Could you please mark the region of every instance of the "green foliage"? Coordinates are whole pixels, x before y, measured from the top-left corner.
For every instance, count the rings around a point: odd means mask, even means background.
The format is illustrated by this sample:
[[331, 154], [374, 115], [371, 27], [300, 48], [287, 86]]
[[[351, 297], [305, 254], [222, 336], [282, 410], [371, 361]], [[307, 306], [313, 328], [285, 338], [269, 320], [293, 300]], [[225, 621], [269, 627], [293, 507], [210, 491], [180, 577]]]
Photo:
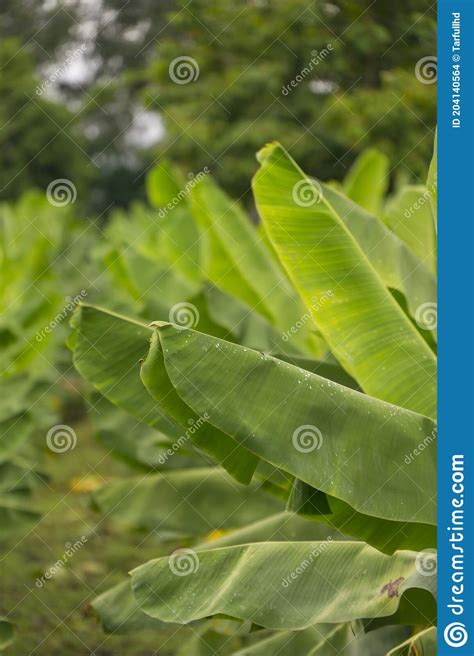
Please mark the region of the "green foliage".
[[33, 58], [17, 39], [10, 38], [2, 41], [0, 48], [0, 94], [3, 100], [0, 110], [0, 123], [3, 127], [0, 136], [0, 169], [2, 173], [2, 185], [0, 189], [0, 199], [15, 199], [32, 188], [46, 189], [53, 180], [66, 178], [72, 180], [78, 190], [79, 198], [84, 195], [89, 175], [87, 166], [88, 160], [83, 151], [84, 141], [76, 126], [71, 126], [74, 116], [65, 106], [46, 98], [40, 88], [41, 80], [35, 73]]
[[[279, 144], [270, 144], [259, 153], [261, 168], [254, 180], [254, 190], [258, 209], [268, 234], [288, 273], [308, 307], [312, 308], [312, 299], [322, 297], [326, 290], [333, 290], [330, 302], [313, 310], [312, 314], [333, 353], [367, 393], [432, 417], [436, 406], [435, 377], [435, 356], [377, 276], [335, 209], [325, 197], [317, 198], [319, 190], [304, 174]], [[309, 187], [310, 201], [300, 199], [303, 187]], [[374, 324], [384, 333], [384, 339], [380, 340], [379, 332], [370, 329]], [[358, 319], [360, 330], [354, 330], [354, 316]], [[383, 362], [383, 370], [373, 374]]]
[[[49, 63], [54, 55], [64, 47], [68, 40], [72, 29], [78, 17], [74, 7], [70, 5], [66, 7], [64, 3], [39, 3], [32, 0], [23, 0], [19, 2], [15, 0], [3, 0], [0, 7], [0, 36], [2, 43], [14, 35], [21, 38], [20, 50], [26, 48], [33, 57], [36, 64]], [[19, 51], [11, 54], [23, 56]]]
[[[128, 221], [118, 213], [108, 228], [108, 239], [124, 266], [112, 271], [115, 293], [102, 301], [123, 314], [88, 305], [76, 309], [70, 342], [76, 367], [93, 387], [98, 429], [117, 456], [147, 471], [145, 477], [107, 483], [93, 494], [95, 506], [121, 526], [152, 532], [173, 553], [133, 569], [131, 577], [94, 600], [94, 608], [107, 630], [134, 631], [152, 627], [157, 631], [192, 623], [194, 637], [183, 645], [184, 653], [201, 653], [206, 644], [218, 654], [263, 654], [275, 648], [314, 656], [350, 646], [354, 654], [404, 653], [414, 643], [435, 655], [431, 630], [410, 638], [406, 626], [427, 628], [435, 623], [435, 580], [432, 575], [435, 541], [435, 458], [434, 341], [418, 320], [418, 300], [433, 300], [434, 281], [429, 252], [424, 265], [408, 233], [387, 217], [406, 190], [401, 188], [388, 202], [379, 178], [387, 163], [375, 153], [365, 154], [344, 184], [368, 211], [333, 188], [308, 179], [281, 146], [273, 143], [258, 154], [261, 165], [252, 185], [266, 238], [207, 176], [187, 185], [172, 167], [160, 166], [147, 179], [154, 210], [137, 206]], [[145, 262], [149, 281], [167, 274], [187, 281], [188, 287], [171, 285], [168, 293], [154, 299], [143, 285]], [[184, 264], [176, 245], [185, 239], [194, 254]], [[406, 273], [419, 282], [407, 286]], [[123, 419], [123, 411], [134, 417], [134, 422]], [[378, 252], [374, 241], [386, 242]]]
[[[179, 0], [68, 4], [5, 0], [0, 9], [1, 168], [4, 180], [0, 200], [0, 537], [6, 550], [41, 520], [45, 460], [58, 462], [52, 429], [74, 430], [76, 413], [88, 410], [86, 433], [93, 427], [98, 444], [119, 461], [92, 477], [71, 481], [67, 463], [49, 492], [93, 490], [73, 524], [97, 512], [108, 550], [98, 568], [107, 586], [90, 604], [106, 633], [134, 635], [134, 650], [146, 644], [173, 656], [290, 656], [383, 656], [436, 653], [435, 557], [436, 329], [429, 317], [436, 298], [436, 157], [428, 167], [435, 116], [435, 87], [416, 78], [415, 63], [435, 53], [435, 12], [428, 0], [319, 2]], [[82, 47], [80, 85], [64, 78], [50, 90], [48, 80], [78, 45]], [[44, 191], [53, 180], [68, 178], [77, 190], [77, 205], [60, 207]], [[0, 651], [10, 646], [16, 631], [9, 614], [0, 618]], [[78, 222], [75, 209], [112, 209], [106, 221]], [[166, 128], [161, 143], [151, 147], [146, 133], [152, 119]], [[43, 565], [26, 539], [29, 578]], [[96, 461], [82, 445], [72, 456], [80, 468]], [[62, 525], [55, 519], [45, 527], [58, 532], [63, 547]], [[68, 344], [73, 356], [65, 350], [68, 319], [75, 309]], [[69, 500], [54, 501], [69, 518]], [[182, 56], [191, 68], [180, 81]], [[170, 150], [177, 165], [164, 160]]]
[[[168, 622], [186, 623], [212, 615], [221, 614], [244, 620], [250, 620], [256, 625], [279, 630], [302, 630], [321, 623], [343, 623], [362, 618], [386, 617], [398, 612], [403, 619], [410, 615], [413, 622], [434, 619], [435, 605], [433, 597], [427, 593], [415, 607], [409, 599], [411, 587], [430, 590], [430, 581], [417, 572], [415, 552], [400, 552], [389, 558], [360, 542], [289, 542], [285, 543], [269, 542], [198, 552], [199, 566], [189, 577], [178, 577], [170, 566], [168, 557], [152, 561], [132, 571], [132, 589], [141, 608], [149, 615]], [[300, 576], [296, 576], [285, 586], [283, 582], [309, 558], [311, 553], [317, 553], [317, 565]], [[384, 586], [396, 580], [401, 588], [396, 594], [384, 594]], [[355, 567], [366, 576], [354, 576]], [[261, 585], [255, 585], [255, 581], [261, 581]]]
[[384, 154], [374, 149], [370, 149], [363, 152], [361, 156], [357, 158], [344, 181], [344, 191], [347, 196], [356, 203], [373, 214], [379, 214], [382, 202], [389, 186], [389, 160]]
[[[173, 157], [195, 173], [208, 165], [220, 183], [237, 198], [248, 193], [248, 181], [255, 168], [253, 155], [263, 142], [279, 137], [308, 174], [316, 174], [324, 180], [342, 177], [355, 156], [368, 146], [380, 148], [400, 170], [416, 180], [424, 179], [425, 166], [430, 154], [432, 140], [425, 127], [436, 122], [435, 88], [417, 81], [414, 72], [415, 64], [422, 57], [436, 54], [435, 13], [430, 1], [403, 0], [394, 7], [381, 0], [369, 3], [345, 0], [335, 3], [292, 1], [222, 3], [215, 0], [196, 0], [191, 8], [180, 0], [169, 18], [171, 29], [160, 36], [156, 59], [149, 64], [146, 101], [162, 114], [167, 132], [162, 152], [172, 146]], [[190, 57], [193, 72], [187, 84], [177, 84], [168, 70], [176, 67], [180, 57]], [[405, 47], [394, 47], [401, 40]]]
[[[425, 127], [436, 122], [435, 85], [422, 84], [414, 74], [417, 61], [436, 52], [435, 7], [427, 0], [401, 0], [395, 7], [381, 0], [322, 2], [302, 0], [222, 3], [215, 0], [194, 0], [192, 8], [185, 0], [138, 0], [124, 5], [120, 0], [104, 0], [100, 3], [39, 3], [34, 0], [6, 1], [0, 6], [0, 33], [2, 37], [0, 85], [6, 104], [0, 116], [4, 129], [2, 169], [9, 184], [3, 198], [16, 198], [31, 184], [43, 187], [53, 178], [72, 178], [88, 211], [108, 212], [111, 206], [127, 206], [133, 200], [144, 199], [144, 173], [157, 158], [169, 153], [188, 171], [198, 172], [207, 166], [232, 197], [250, 199], [248, 182], [255, 169], [254, 151], [277, 135], [307, 172], [326, 180], [343, 178], [353, 160], [367, 147], [377, 147], [391, 160], [395, 176], [402, 175], [417, 183], [424, 180], [432, 140]], [[68, 54], [84, 47], [76, 74], [64, 75], [51, 91], [38, 97], [34, 88], [66, 65]], [[200, 69], [195, 83], [177, 84], [170, 78], [169, 66], [179, 57], [192, 57]], [[29, 162], [21, 177], [12, 178]], [[11, 34], [19, 40], [9, 42]]]
[[[43, 479], [34, 439], [40, 436], [41, 447], [45, 447], [47, 431], [53, 426], [61, 423], [59, 410], [63, 379], [65, 350], [63, 344], [67, 331], [67, 316], [78, 302], [87, 296], [87, 268], [83, 253], [88, 237], [80, 231], [69, 207], [57, 207], [49, 202], [46, 195], [30, 191], [14, 204], [4, 202], [0, 204], [0, 338], [1, 342], [0, 365], [0, 466], [2, 477], [0, 491], [1, 537], [22, 533], [41, 518], [28, 497]], [[69, 240], [75, 244], [74, 254], [69, 252]], [[78, 267], [78, 260], [82, 260], [82, 273]]]
[[12, 642], [14, 638], [14, 625], [6, 619], [0, 617], [0, 649], [4, 649], [9, 646]]

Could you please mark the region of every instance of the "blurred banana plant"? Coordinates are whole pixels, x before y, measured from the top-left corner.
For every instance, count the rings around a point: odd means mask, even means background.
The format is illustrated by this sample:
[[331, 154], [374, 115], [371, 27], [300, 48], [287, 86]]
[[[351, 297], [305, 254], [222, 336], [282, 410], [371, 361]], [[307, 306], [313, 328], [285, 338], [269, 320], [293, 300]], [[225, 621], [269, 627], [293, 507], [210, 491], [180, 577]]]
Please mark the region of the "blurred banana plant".
[[45, 449], [45, 438], [49, 429], [60, 422], [59, 390], [66, 367], [64, 357], [67, 352], [64, 346], [68, 322], [64, 320], [78, 300], [85, 298], [86, 279], [78, 269], [87, 270], [86, 264], [79, 265], [84, 253], [83, 228], [76, 222], [70, 207], [51, 204], [46, 195], [38, 192], [29, 192], [15, 203], [1, 203], [0, 208], [0, 498], [0, 535], [2, 539], [25, 530], [40, 518], [28, 496], [43, 475], [37, 468], [38, 450], [31, 438], [36, 434], [41, 437], [41, 448]]
[[48, 204], [45, 198], [32, 192], [15, 204], [2, 203], [0, 207], [0, 257], [1, 261], [0, 294], [0, 341], [2, 346], [0, 356], [0, 465], [1, 476], [0, 491], [0, 536], [4, 538], [24, 530], [40, 517], [24, 499], [34, 486], [37, 475], [25, 445], [36, 425], [48, 425], [52, 417], [48, 404], [40, 401], [48, 386], [48, 361], [51, 345], [51, 336], [45, 334], [45, 339], [37, 340], [35, 336], [57, 312], [60, 298], [53, 282], [54, 275], [50, 266], [61, 243], [65, 223], [48, 218]]
[[[49, 431], [61, 426], [60, 391], [64, 370], [64, 356], [67, 352], [63, 345], [67, 329], [66, 315], [73, 310], [74, 299], [68, 296], [72, 291], [76, 298], [85, 298], [79, 292], [85, 285], [82, 275], [78, 275], [83, 252], [79, 238], [82, 230], [76, 223], [70, 207], [53, 206], [44, 194], [30, 191], [15, 203], [1, 203], [0, 208], [0, 541], [6, 545], [6, 558], [10, 548], [6, 541], [25, 533], [41, 520], [41, 515], [31, 495], [46, 477], [39, 464], [41, 451], [47, 450]], [[14, 625], [3, 617], [0, 621], [0, 652], [13, 641]], [[75, 248], [68, 252], [68, 245], [75, 242]]]
[[[155, 168], [147, 182], [156, 213], [141, 219], [147, 226], [139, 236], [126, 224], [114, 249], [120, 258], [129, 248], [151, 268], [145, 273], [150, 285], [140, 293], [141, 266], [126, 265], [140, 301], [133, 318], [84, 303], [74, 312], [70, 342], [77, 371], [93, 386], [99, 433], [121, 456], [144, 470], [141, 477], [109, 483], [93, 493], [94, 505], [113, 520], [148, 532], [173, 552], [137, 567], [126, 581], [103, 593], [92, 604], [108, 632], [191, 627], [194, 636], [183, 645], [183, 654], [247, 655], [300, 653], [310, 656], [350, 653], [356, 656], [414, 653], [435, 654], [436, 514], [436, 362], [433, 329], [419, 323], [419, 307], [436, 300], [432, 239], [423, 254], [384, 206], [386, 161], [372, 152], [358, 163], [342, 191], [308, 178], [279, 143], [273, 143], [258, 153], [260, 166], [252, 185], [264, 233], [258, 231], [239, 208], [206, 176], [188, 186], [170, 166]], [[189, 282], [188, 296], [182, 299], [161, 294], [162, 269]], [[192, 299], [197, 313], [174, 315], [169, 304]], [[161, 317], [148, 314], [154, 303], [163, 305]], [[153, 300], [153, 270], [161, 293]]]

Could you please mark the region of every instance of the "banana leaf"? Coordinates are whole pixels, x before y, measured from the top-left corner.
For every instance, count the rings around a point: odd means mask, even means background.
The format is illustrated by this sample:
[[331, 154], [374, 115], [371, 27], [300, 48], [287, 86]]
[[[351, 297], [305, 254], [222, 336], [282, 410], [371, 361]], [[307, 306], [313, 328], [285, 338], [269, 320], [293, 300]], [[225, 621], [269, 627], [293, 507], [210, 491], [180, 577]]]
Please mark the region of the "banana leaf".
[[[335, 356], [368, 394], [429, 416], [434, 416], [436, 409], [436, 366], [434, 354], [393, 298], [329, 201], [318, 192], [310, 204], [294, 194], [302, 183], [308, 185], [309, 192], [317, 190], [314, 183], [308, 179], [279, 144], [270, 144], [259, 152], [260, 169], [254, 178], [253, 185], [258, 210], [271, 240], [283, 264]], [[321, 298], [328, 290], [333, 292], [327, 303], [315, 306], [313, 298]]]
[[[77, 310], [73, 318], [74, 336], [71, 343], [74, 348], [74, 363], [78, 371], [102, 394], [113, 403], [129, 412], [139, 420], [178, 440], [189, 442], [220, 462], [224, 468], [241, 482], [248, 484], [259, 461], [256, 457], [206, 421], [201, 425], [204, 416], [198, 416], [175, 395], [170, 385], [161, 398], [161, 404], [148, 393], [140, 379], [140, 360], [146, 355], [149, 340], [154, 331], [143, 323], [82, 304]], [[199, 430], [191, 429], [195, 422]]]
[[343, 187], [345, 194], [359, 205], [372, 213], [377, 214], [381, 208], [384, 196], [387, 191], [389, 184], [389, 160], [385, 154], [375, 149], [367, 149], [356, 159], [349, 172], [344, 180]]
[[[319, 623], [342, 623], [364, 618], [381, 618], [394, 615], [400, 607], [405, 622], [409, 616], [412, 624], [432, 621], [435, 614], [433, 578], [420, 575], [417, 570], [415, 552], [402, 551], [387, 557], [362, 542], [318, 542], [260, 543], [182, 554], [187, 559], [185, 575], [182, 562], [179, 576], [174, 555], [153, 560], [132, 571], [132, 590], [141, 608], [151, 616], [164, 621], [186, 623], [217, 614], [250, 621], [265, 628], [301, 630]], [[413, 606], [410, 594], [412, 590], [423, 593]]]
[[105, 484], [93, 493], [93, 502], [108, 518], [126, 525], [151, 530], [158, 536], [162, 531], [182, 537], [202, 536], [213, 531], [239, 527], [282, 510], [284, 506], [280, 500], [263, 491], [257, 482], [245, 487], [237, 483], [219, 467], [198, 467], [188, 469], [132, 478]]
[[142, 369], [143, 382], [153, 395], [168, 393], [170, 386], [178, 398], [200, 416], [207, 414], [210, 423], [265, 460], [331, 496], [342, 499], [359, 512], [389, 520], [436, 524], [435, 491], [436, 487], [435, 438], [429, 439], [424, 450], [406, 464], [405, 460], [436, 429], [433, 420], [415, 413], [383, 402], [261, 353], [189, 330], [184, 330], [164, 323], [158, 326]]

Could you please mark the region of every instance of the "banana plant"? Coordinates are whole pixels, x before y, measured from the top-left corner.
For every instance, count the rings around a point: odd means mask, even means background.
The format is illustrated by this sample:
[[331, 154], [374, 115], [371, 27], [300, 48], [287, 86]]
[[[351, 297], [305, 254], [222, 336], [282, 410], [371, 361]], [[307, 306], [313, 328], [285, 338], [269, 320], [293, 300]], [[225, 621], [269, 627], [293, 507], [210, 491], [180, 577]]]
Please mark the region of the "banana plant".
[[[405, 654], [420, 648], [435, 655], [436, 591], [436, 355], [432, 331], [418, 321], [418, 307], [436, 298], [431, 251], [426, 259], [382, 212], [385, 186], [371, 187], [370, 166], [379, 178], [387, 163], [371, 154], [358, 167], [347, 186], [351, 196], [307, 177], [278, 142], [261, 149], [253, 191], [265, 238], [209, 178], [197, 182], [184, 201], [174, 176], [160, 168], [151, 175], [154, 203], [169, 203], [170, 194], [178, 197], [181, 216], [192, 217], [203, 249], [194, 279], [216, 291], [220, 305], [206, 295], [208, 315], [201, 325], [184, 325], [169, 316], [128, 317], [100, 307], [82, 304], [75, 312], [70, 342], [76, 368], [102, 398], [94, 406], [104, 408], [103, 424], [111, 427], [110, 408], [129, 415], [117, 447], [123, 455], [138, 462], [136, 445], [146, 436], [142, 476], [109, 484], [94, 493], [94, 504], [112, 520], [156, 535], [172, 552], [136, 567], [124, 581], [92, 602], [107, 631], [191, 626], [194, 636], [182, 646], [186, 654], [258, 655], [271, 653], [332, 654]], [[279, 340], [269, 341], [266, 349], [252, 347], [222, 314], [243, 305], [254, 317], [288, 336], [289, 348], [274, 349]], [[150, 430], [160, 437], [154, 459], [150, 454]]]
[[[62, 380], [66, 369], [64, 357], [67, 352], [63, 345], [67, 332], [66, 315], [71, 312], [85, 285], [85, 278], [78, 274], [80, 269], [87, 269], [85, 264], [78, 265], [84, 251], [81, 235], [84, 229], [76, 224], [70, 207], [51, 204], [44, 193], [30, 191], [14, 203], [4, 202], [0, 204], [0, 538], [7, 558], [13, 537], [24, 534], [42, 519], [32, 494], [44, 480], [39, 446], [43, 452], [56, 445], [61, 449], [63, 436], [60, 406]], [[6, 618], [0, 618], [0, 652], [13, 641], [14, 625]]]
[[0, 344], [0, 468], [1, 472], [0, 495], [0, 537], [4, 538], [27, 529], [41, 517], [24, 497], [31, 492], [42, 475], [35, 466], [30, 439], [35, 431], [47, 433], [48, 429], [59, 422], [53, 403], [54, 380], [58, 378], [59, 345], [64, 338], [67, 322], [60, 326], [67, 305], [72, 310], [71, 299], [66, 298], [73, 276], [69, 276], [67, 292], [64, 276], [75, 268], [71, 260], [65, 268], [66, 237], [75, 230], [71, 208], [51, 206], [44, 194], [31, 191], [14, 203], [1, 203], [0, 208]]

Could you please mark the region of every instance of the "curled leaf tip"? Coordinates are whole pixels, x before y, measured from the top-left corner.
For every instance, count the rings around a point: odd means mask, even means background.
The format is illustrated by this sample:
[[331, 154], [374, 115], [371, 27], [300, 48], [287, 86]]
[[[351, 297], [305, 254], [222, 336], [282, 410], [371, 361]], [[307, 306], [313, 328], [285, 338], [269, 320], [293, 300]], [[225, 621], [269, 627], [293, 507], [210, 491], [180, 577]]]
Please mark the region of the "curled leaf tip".
[[282, 149], [281, 145], [278, 141], [274, 141], [268, 143], [260, 149], [257, 153], [256, 157], [259, 163], [262, 164], [266, 161], [278, 150]]

